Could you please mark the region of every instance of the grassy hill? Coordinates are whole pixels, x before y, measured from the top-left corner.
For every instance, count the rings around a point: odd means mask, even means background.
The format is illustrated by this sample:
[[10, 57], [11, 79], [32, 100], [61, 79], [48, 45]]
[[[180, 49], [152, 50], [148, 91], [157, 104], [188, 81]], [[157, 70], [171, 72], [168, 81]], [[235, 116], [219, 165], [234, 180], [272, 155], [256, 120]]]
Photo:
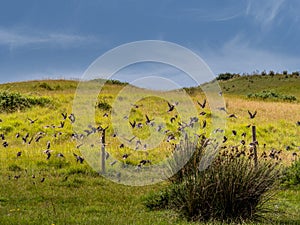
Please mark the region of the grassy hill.
[[220, 82], [221, 87], [225, 94], [241, 96], [245, 97], [249, 94], [254, 93], [258, 93], [264, 91], [272, 91], [284, 95], [292, 95], [296, 97], [299, 102], [300, 96], [300, 76], [294, 75], [280, 75], [268, 76], [254, 75], [252, 76], [243, 76]]
[[[100, 134], [88, 135], [92, 127], [107, 127], [106, 149], [110, 155], [107, 163], [108, 173], [113, 172], [115, 167], [121, 168], [124, 164], [136, 167], [141, 159], [146, 159], [154, 163], [159, 162], [161, 158], [169, 156], [180, 134], [177, 130], [179, 122], [188, 122], [191, 118], [182, 116], [176, 109], [168, 112], [169, 108], [166, 100], [158, 97], [146, 97], [132, 103], [126, 119], [121, 118], [118, 122], [125, 124], [124, 129], [130, 127], [129, 121], [142, 124], [141, 128], [133, 128], [134, 142], [138, 139], [147, 140], [160, 123], [164, 124], [161, 133], [164, 141], [168, 134], [174, 135], [175, 140], [165, 141], [150, 151], [142, 144], [137, 151], [126, 146], [121, 148], [122, 141], [113, 136], [119, 134], [123, 128], [112, 128], [111, 122], [115, 101], [126, 102], [144, 92], [137, 88], [128, 95], [121, 96], [117, 94], [127, 86], [123, 83], [110, 82], [105, 85], [97, 99], [95, 106], [95, 124], [91, 118], [86, 118], [84, 108], [82, 110], [82, 118], [75, 113], [76, 120], [73, 124], [69, 118], [64, 119], [61, 113], [66, 113], [69, 117], [75, 108], [73, 102], [79, 81], [70, 80], [43, 80], [0, 84], [0, 93], [10, 93], [0, 100], [0, 104], [13, 105], [23, 103], [25, 108], [14, 108], [10, 111], [1, 111], [0, 133], [2, 138], [0, 142], [0, 224], [42, 224], [80, 224], [192, 224], [177, 216], [174, 212], [168, 210], [160, 211], [148, 211], [142, 203], [144, 196], [152, 191], [159, 191], [167, 182], [141, 187], [132, 187], [114, 183], [101, 177], [88, 165], [86, 152], [100, 154]], [[227, 109], [225, 129], [223, 135], [229, 138], [223, 146], [241, 145], [240, 141], [244, 139], [247, 145], [251, 142], [251, 131], [247, 125], [256, 125], [259, 145], [259, 153], [272, 151], [270, 149], [282, 150], [281, 160], [284, 165], [289, 165], [293, 158], [292, 153], [299, 153], [300, 139], [300, 126], [295, 125], [300, 119], [300, 76], [277, 75], [275, 76], [244, 76], [219, 82], [222, 90]], [[279, 192], [276, 205], [270, 205], [289, 214], [276, 214], [280, 223], [300, 221], [299, 188]], [[203, 110], [196, 101], [203, 102], [206, 96], [197, 88], [186, 89], [196, 110], [200, 123], [199, 133], [211, 134], [210, 126], [215, 117], [210, 113], [209, 102]], [[296, 101], [288, 101], [279, 97], [263, 99], [259, 98], [247, 98], [249, 94], [261, 93], [268, 90], [283, 96], [296, 96]], [[174, 100], [183, 93], [175, 91], [166, 94]], [[87, 93], [89, 88], [97, 85], [97, 81], [85, 82]], [[146, 114], [150, 119], [154, 119], [155, 125], [152, 127], [146, 124]], [[82, 163], [75, 159], [74, 153], [87, 159]], [[253, 119], [249, 119], [248, 110], [252, 112], [257, 111], [257, 116]], [[72, 138], [75, 132], [85, 135], [83, 139]], [[183, 114], [193, 110], [183, 103]], [[48, 142], [50, 142], [51, 158], [46, 153]], [[111, 158], [118, 159], [118, 163], [111, 167]], [[85, 126], [84, 120], [91, 120], [91, 126]], [[82, 99], [82, 106], [86, 104], [88, 99]], [[202, 127], [204, 119], [207, 123], [207, 127]], [[65, 157], [56, 157], [60, 152]], [[145, 92], [149, 94], [157, 94], [153, 91]], [[228, 116], [233, 113], [237, 118]], [[246, 137], [242, 138], [242, 133], [246, 133]], [[97, 138], [89, 139], [93, 135]], [[75, 129], [74, 124], [80, 128]], [[125, 154], [130, 155], [124, 159]], [[112, 177], [112, 181], [118, 178]]]

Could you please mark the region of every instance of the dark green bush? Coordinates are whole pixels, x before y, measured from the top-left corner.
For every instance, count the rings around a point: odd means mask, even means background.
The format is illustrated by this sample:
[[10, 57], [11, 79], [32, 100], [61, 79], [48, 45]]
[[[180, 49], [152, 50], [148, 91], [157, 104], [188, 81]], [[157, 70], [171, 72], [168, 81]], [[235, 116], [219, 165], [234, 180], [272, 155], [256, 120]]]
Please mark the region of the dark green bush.
[[292, 165], [285, 169], [283, 178], [282, 180], [283, 184], [288, 185], [286, 186], [293, 185], [299, 185], [300, 183], [300, 159], [296, 159], [292, 164]]
[[[252, 159], [241, 155], [236, 152], [225, 151], [226, 154], [221, 154], [204, 170], [199, 170], [201, 160], [197, 157], [203, 157], [203, 152], [205, 151], [207, 142], [202, 140], [197, 147], [195, 152], [191, 149], [186, 149], [186, 147], [193, 149], [194, 143], [185, 143], [184, 148], [187, 156], [192, 155], [191, 159], [188, 162], [176, 175], [171, 178], [171, 184], [163, 191], [147, 199], [146, 206], [152, 209], [167, 208], [175, 210], [182, 216], [192, 221], [208, 221], [212, 220], [240, 222], [245, 220], [258, 219], [262, 214], [267, 212], [265, 204], [271, 195], [271, 191], [275, 186], [276, 182], [280, 176], [279, 171], [273, 162], [267, 161], [261, 161], [255, 166]], [[181, 153], [185, 158], [185, 153]], [[175, 168], [173, 164], [170, 168]], [[182, 159], [180, 159], [179, 164], [181, 163]]]
[[38, 87], [51, 91], [55, 89], [51, 87], [48, 83], [44, 82], [42, 84], [41, 82], [38, 86]]
[[264, 91], [256, 93], [251, 93], [246, 96], [249, 98], [265, 99], [278, 100], [289, 101], [295, 101], [297, 100], [295, 96], [291, 95], [285, 95], [277, 93], [273, 91]]
[[102, 110], [107, 111], [111, 109], [112, 108], [111, 105], [105, 102], [99, 102], [97, 105], [98, 108]]
[[12, 164], [8, 166], [8, 170], [11, 171], [16, 172], [24, 170], [19, 166], [15, 164]]
[[5, 92], [0, 92], [0, 112], [7, 112], [7, 113], [24, 110], [24, 109], [29, 108], [36, 105], [43, 106], [51, 102], [50, 99], [43, 97], [38, 97], [24, 96], [19, 93], [12, 92], [8, 92], [4, 91]]
[[221, 73], [221, 75], [220, 73], [216, 79], [219, 80], [229, 80], [236, 77], [240, 77], [240, 75], [238, 74], [232, 73], [234, 74], [230, 73]]
[[106, 82], [107, 84], [122, 85], [126, 85], [129, 83], [125, 82], [122, 82], [118, 80], [112, 80], [114, 79], [110, 80], [107, 80]]

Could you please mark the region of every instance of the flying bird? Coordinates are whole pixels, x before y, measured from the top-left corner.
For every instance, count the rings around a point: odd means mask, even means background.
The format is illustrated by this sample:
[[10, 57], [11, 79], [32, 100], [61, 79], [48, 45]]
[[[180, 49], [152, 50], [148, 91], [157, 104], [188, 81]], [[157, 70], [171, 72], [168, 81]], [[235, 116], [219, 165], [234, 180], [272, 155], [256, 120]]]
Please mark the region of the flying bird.
[[136, 124], [136, 121], [131, 122], [129, 121], [130, 124], [132, 128], [135, 128]]
[[64, 155], [61, 153], [59, 153], [58, 152], [57, 157], [64, 158]]
[[39, 119], [34, 119], [34, 120], [29, 118], [28, 119], [30, 122], [30, 124], [33, 124], [34, 122], [38, 120]]
[[202, 104], [198, 101], [197, 102], [202, 109], [204, 109], [206, 105], [206, 100], [205, 98]]
[[232, 118], [236, 118], [237, 119], [238, 118], [235, 114], [231, 114], [227, 117]]
[[204, 120], [203, 123], [202, 128], [205, 128], [207, 124], [206, 120]]
[[51, 150], [48, 149], [43, 152], [47, 155], [47, 158], [45, 159], [49, 160], [51, 156]]
[[67, 118], [67, 113], [61, 113], [61, 115], [62, 115], [64, 120], [68, 119]]
[[72, 123], [76, 122], [75, 121], [75, 117], [73, 113], [71, 113], [68, 118], [69, 118], [69, 119], [71, 122]]
[[82, 164], [84, 160], [84, 158], [74, 153], [73, 154], [75, 157], [77, 162], [80, 162]]
[[168, 104], [169, 108], [167, 112], [170, 112], [174, 110], [175, 106], [173, 105], [168, 102]]
[[206, 115], [206, 112], [202, 111], [202, 113], [201, 111], [199, 115], [203, 116]]
[[124, 160], [128, 158], [129, 154], [124, 154], [122, 157]]
[[153, 119], [148, 119], [150, 118], [146, 115], [145, 114], [146, 119], [146, 123], [147, 125], [151, 123], [152, 120], [153, 122]]
[[3, 143], [2, 145], [6, 148], [7, 146], [8, 148], [8, 142], [6, 141], [4, 142]]
[[60, 126], [57, 127], [59, 128], [63, 128], [65, 124], [65, 122], [64, 121], [60, 121]]
[[248, 113], [250, 117], [250, 119], [254, 119], [257, 113], [257, 111], [256, 111], [253, 113], [251, 113], [248, 109]]

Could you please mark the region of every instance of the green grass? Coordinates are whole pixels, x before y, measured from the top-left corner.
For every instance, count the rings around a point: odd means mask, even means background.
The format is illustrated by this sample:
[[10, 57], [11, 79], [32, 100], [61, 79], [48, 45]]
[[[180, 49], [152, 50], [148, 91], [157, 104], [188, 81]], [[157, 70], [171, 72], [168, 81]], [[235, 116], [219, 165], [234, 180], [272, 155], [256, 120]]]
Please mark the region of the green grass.
[[[81, 149], [76, 148], [77, 142], [69, 139], [73, 131], [71, 123], [67, 120], [64, 128], [57, 128], [62, 118], [60, 114], [64, 112], [71, 113], [74, 94], [79, 81], [59, 80], [36, 81], [0, 84], [0, 91], [17, 92], [23, 95], [38, 97], [45, 96], [51, 98], [51, 103], [44, 106], [34, 106], [19, 112], [7, 113], [1, 113], [0, 132], [4, 134], [9, 146], [4, 148], [0, 139], [0, 224], [192, 224], [179, 217], [172, 211], [167, 210], [159, 211], [149, 211], [142, 203], [145, 196], [149, 193], [158, 191], [164, 187], [166, 183], [140, 187], [134, 187], [117, 184], [103, 178], [90, 168], [86, 161], [82, 164], [76, 163], [73, 153], [81, 154]], [[274, 90], [279, 93], [287, 95], [293, 95], [300, 99], [300, 79], [295, 77], [267, 77], [241, 77], [220, 83], [223, 90], [228, 111], [237, 114], [238, 119], [227, 119], [225, 134], [230, 139], [225, 145], [234, 145], [241, 140], [241, 133], [247, 132], [246, 140], [247, 144], [251, 141], [251, 131], [244, 127], [250, 123], [256, 125], [258, 130], [259, 152], [268, 151], [272, 148], [283, 149], [282, 158], [283, 164], [290, 165], [292, 152], [298, 152], [300, 129], [294, 123], [300, 119], [300, 102], [293, 103], [252, 100], [247, 99], [246, 95], [251, 92], [260, 92], [264, 90]], [[298, 186], [279, 191], [276, 195], [274, 203], [269, 206], [274, 208], [274, 215], [267, 219], [274, 219], [279, 224], [291, 222], [300, 223], [300, 190]], [[142, 107], [130, 111], [129, 119], [144, 122], [146, 113], [157, 122], [160, 118], [166, 121], [166, 128], [175, 131], [176, 127], [168, 118], [175, 115], [175, 111], [166, 115], [167, 104], [164, 99], [156, 98], [146, 98], [135, 102]], [[126, 162], [136, 165], [140, 159], [144, 157], [156, 162], [170, 154], [170, 145], [165, 143], [154, 150], [148, 151], [133, 151], [127, 148], [119, 149], [120, 142], [111, 136], [115, 131], [110, 127], [107, 132], [107, 150], [116, 158], [121, 160], [123, 154], [130, 150], [131, 155]], [[113, 82], [106, 85], [98, 98], [98, 102], [104, 102], [112, 106], [119, 92], [125, 85]], [[102, 117], [108, 108], [99, 107], [96, 111], [96, 124], [104, 126], [110, 125], [111, 117]], [[31, 138], [39, 132], [46, 132], [38, 143], [33, 141], [30, 145], [22, 143], [21, 137], [28, 133]], [[197, 100], [202, 101], [205, 96], [195, 87], [192, 93], [192, 98], [198, 111]], [[145, 126], [141, 129], [135, 131], [135, 135], [145, 138], [149, 137], [150, 127]], [[47, 161], [44, 152], [48, 140], [51, 140], [52, 157]], [[248, 118], [247, 109], [258, 110], [258, 115], [253, 121]], [[209, 134], [209, 127], [212, 117], [208, 109], [204, 109], [208, 114], [199, 119], [206, 119], [208, 123], [208, 129], [205, 133]], [[65, 154], [65, 159], [60, 159], [55, 156], [59, 152]], [[238, 136], [232, 136], [231, 129], [237, 130]], [[28, 118], [39, 120], [30, 125]], [[123, 96], [121, 100], [125, 102], [129, 100], [129, 96]], [[93, 87], [96, 83], [88, 82], [86, 86]], [[45, 125], [55, 125], [56, 128], [46, 128]], [[96, 140], [94, 149], [100, 148]], [[19, 151], [23, 152], [20, 157], [15, 156]], [[21, 136], [18, 140], [15, 136], [19, 132]], [[289, 151], [285, 150], [286, 145], [291, 147]], [[40, 182], [41, 177], [45, 177], [45, 182]], [[266, 150], [262, 147], [263, 143], [267, 144]], [[17, 175], [21, 175], [19, 179], [13, 179]], [[78, 127], [81, 122], [78, 118]], [[86, 127], [81, 127], [82, 132]], [[63, 133], [54, 137], [59, 132]], [[83, 144], [91, 144], [87, 141]], [[252, 79], [253, 83], [247, 80]], [[33, 173], [36, 178], [32, 178]]]
[[[27, 173], [23, 172], [18, 180], [12, 179], [8, 180], [8, 175], [12, 175], [16, 173], [8, 173], [2, 174], [0, 181], [0, 218], [1, 224], [109, 224], [197, 224], [195, 223], [190, 223], [180, 218], [173, 212], [168, 210], [158, 211], [149, 211], [143, 204], [144, 196], [151, 192], [157, 191], [164, 187], [164, 184], [142, 187], [133, 187], [116, 184], [97, 176], [77, 174], [71, 175], [65, 181], [65, 175], [59, 174], [36, 174], [36, 178], [31, 178], [31, 172]], [[275, 212], [267, 219], [274, 220], [269, 222], [273, 225], [275, 220], [279, 224], [296, 224], [300, 222], [300, 208], [299, 204], [300, 198], [300, 187], [291, 189], [282, 190], [277, 193], [274, 200], [274, 204], [269, 204]], [[40, 182], [41, 176], [46, 178], [43, 183]], [[267, 224], [266, 221], [261, 224]], [[257, 224], [255, 223], [246, 223], [249, 224]]]
[[248, 94], [261, 92], [264, 91], [274, 91], [280, 94], [290, 95], [294, 95], [299, 101], [300, 97], [300, 77], [295, 75], [285, 75], [265, 76], [255, 75], [253, 76], [243, 76], [231, 79], [227, 81], [221, 81], [220, 84], [224, 94], [228, 94], [242, 96], [246, 97]]

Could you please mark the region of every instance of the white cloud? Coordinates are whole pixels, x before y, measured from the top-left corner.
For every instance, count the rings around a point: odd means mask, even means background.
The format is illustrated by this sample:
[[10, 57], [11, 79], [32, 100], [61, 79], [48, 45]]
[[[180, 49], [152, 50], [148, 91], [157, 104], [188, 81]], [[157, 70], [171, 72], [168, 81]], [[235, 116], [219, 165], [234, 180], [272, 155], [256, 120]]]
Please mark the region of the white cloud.
[[28, 29], [12, 29], [0, 28], [0, 45], [8, 46], [10, 49], [20, 47], [31, 45], [39, 45], [37, 46], [46, 45], [57, 45], [65, 47], [68, 47], [76, 45], [80, 43], [84, 43], [93, 42], [97, 40], [92, 37], [64, 33], [50, 32], [40, 31], [36, 31]]
[[[204, 4], [200, 4], [200, 7], [186, 8], [182, 9], [179, 13], [183, 16], [187, 18], [189, 18], [200, 21], [214, 22], [231, 20], [243, 15], [245, 10], [245, 0], [242, 0], [238, 1], [228, 1], [222, 2], [222, 7], [215, 7], [215, 5], [212, 6]], [[220, 2], [216, 1], [215, 1], [217, 5]]]
[[269, 51], [270, 50], [258, 49], [251, 46], [249, 42], [239, 35], [238, 35], [231, 40], [225, 43], [221, 48], [215, 49], [202, 49], [204, 50], [199, 52], [215, 74], [218, 74], [223, 72], [250, 73], [256, 70], [262, 71], [263, 70], [272, 70], [280, 72], [284, 70], [292, 71], [296, 71], [300, 70], [299, 66], [300, 58], [299, 56], [287, 55]]
[[285, 0], [272, 0], [262, 1], [248, 0], [248, 2], [246, 10], [246, 15], [254, 18], [254, 20], [258, 23], [264, 28], [271, 25], [275, 20], [279, 14], [283, 9], [285, 4]]

